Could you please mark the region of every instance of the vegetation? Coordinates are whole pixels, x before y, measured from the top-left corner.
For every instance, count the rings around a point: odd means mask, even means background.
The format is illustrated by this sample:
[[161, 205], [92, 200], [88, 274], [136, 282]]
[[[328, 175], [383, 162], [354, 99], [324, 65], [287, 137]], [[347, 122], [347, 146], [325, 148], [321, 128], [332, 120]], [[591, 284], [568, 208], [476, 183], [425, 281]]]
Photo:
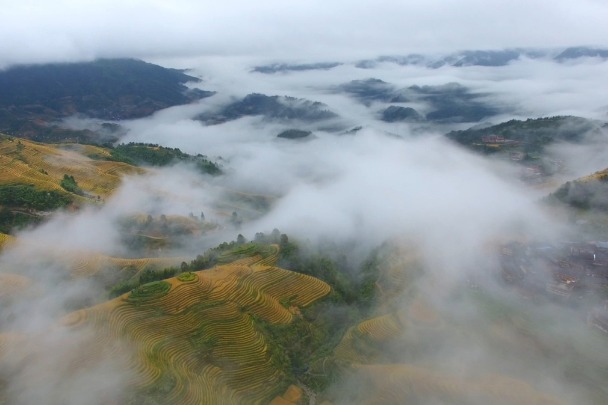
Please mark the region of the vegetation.
[[[170, 267], [162, 269], [157, 269], [147, 268], [140, 272], [138, 278], [121, 281], [109, 288], [109, 297], [113, 298], [135, 289], [137, 289], [141, 286], [152, 282], [164, 280], [173, 277], [179, 273], [179, 269], [175, 267]], [[184, 273], [188, 275], [193, 273]]]
[[62, 193], [55, 191], [47, 191], [36, 189], [32, 184], [0, 184], [0, 205], [11, 207], [19, 207], [42, 211], [51, 211], [68, 205], [71, 201], [69, 197]]
[[82, 190], [78, 185], [74, 177], [75, 176], [64, 174], [64, 176], [60, 184], [62, 188], [69, 192], [79, 195], [83, 195], [84, 194]]
[[72, 201], [69, 197], [62, 193], [55, 191], [47, 191], [36, 189], [33, 185], [27, 184], [0, 184], [0, 232], [6, 233], [10, 233], [14, 230], [39, 223], [42, 219], [35, 211], [41, 211], [48, 212], [68, 205]]
[[14, 232], [12, 231], [23, 229], [23, 228], [37, 224], [41, 222], [41, 218], [35, 215], [18, 211], [14, 211], [6, 208], [0, 208], [0, 232], [8, 234]]
[[187, 272], [181, 274], [177, 277], [179, 281], [186, 282], [188, 282], [195, 281], [197, 278], [196, 274], [192, 272]]
[[142, 173], [143, 170], [124, 163], [94, 160], [89, 159], [87, 155], [110, 156], [108, 149], [89, 145], [72, 144], [54, 145], [41, 143], [0, 135], [0, 165], [4, 168], [0, 173], [0, 184], [32, 184], [36, 189], [64, 192], [60, 185], [66, 175], [78, 180], [77, 186], [89, 193], [104, 196], [111, 193], [119, 184], [121, 175], [125, 174]]
[[132, 291], [128, 298], [129, 302], [137, 302], [161, 297], [167, 294], [171, 288], [171, 284], [164, 281], [155, 281], [140, 286]]
[[215, 175], [221, 174], [221, 169], [217, 164], [209, 160], [206, 156], [199, 154], [195, 156], [187, 154], [176, 148], [163, 147], [155, 144], [137, 143], [131, 143], [127, 144], [121, 144], [111, 148], [109, 160], [122, 162], [133, 165], [165, 166], [181, 162], [194, 165], [200, 172]]

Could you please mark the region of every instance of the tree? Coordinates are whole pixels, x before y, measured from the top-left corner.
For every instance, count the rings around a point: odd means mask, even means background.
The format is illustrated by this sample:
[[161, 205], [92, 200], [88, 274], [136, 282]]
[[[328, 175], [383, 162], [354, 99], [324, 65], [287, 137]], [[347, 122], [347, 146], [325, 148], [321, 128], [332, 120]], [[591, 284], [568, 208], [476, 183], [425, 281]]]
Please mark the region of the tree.
[[241, 245], [245, 243], [246, 243], [246, 239], [245, 238], [242, 234], [238, 234], [236, 242]]

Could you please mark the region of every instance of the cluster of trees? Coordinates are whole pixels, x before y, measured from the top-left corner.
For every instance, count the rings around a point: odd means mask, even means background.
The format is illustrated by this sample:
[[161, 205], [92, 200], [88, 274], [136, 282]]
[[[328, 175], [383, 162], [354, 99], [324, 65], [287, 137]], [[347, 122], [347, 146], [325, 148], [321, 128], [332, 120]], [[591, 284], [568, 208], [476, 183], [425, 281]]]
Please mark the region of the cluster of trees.
[[11, 207], [18, 207], [42, 211], [48, 211], [60, 208], [69, 204], [71, 200], [68, 196], [56, 191], [48, 191], [36, 189], [33, 185], [27, 184], [10, 184], [6, 185], [0, 185], [0, 205]]
[[64, 174], [64, 176], [60, 184], [62, 188], [69, 192], [79, 195], [83, 195], [84, 193], [80, 187], [78, 185], [74, 177], [75, 176]]
[[39, 215], [31, 211], [51, 211], [65, 206], [71, 203], [71, 198], [65, 194], [55, 191], [40, 190], [29, 184], [9, 184], [5, 185], [0, 185], [0, 232], [10, 234], [13, 230], [23, 228], [27, 226], [39, 223], [42, 219]]

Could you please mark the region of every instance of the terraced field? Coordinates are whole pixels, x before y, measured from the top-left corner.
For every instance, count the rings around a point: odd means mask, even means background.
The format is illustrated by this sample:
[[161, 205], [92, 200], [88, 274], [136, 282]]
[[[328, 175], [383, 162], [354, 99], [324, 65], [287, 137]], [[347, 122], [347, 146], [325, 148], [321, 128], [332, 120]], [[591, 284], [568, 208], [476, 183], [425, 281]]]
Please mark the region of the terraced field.
[[[61, 321], [62, 328], [71, 331], [92, 330], [90, 341], [86, 342], [88, 357], [80, 359], [79, 364], [93, 361], [97, 353], [113, 353], [114, 343], [120, 341], [133, 348], [129, 358], [129, 366], [137, 375], [131, 383], [142, 397], [150, 396], [160, 403], [183, 404], [266, 404], [285, 391], [290, 383], [277, 364], [272, 348], [273, 343], [257, 328], [254, 318], [262, 319], [273, 324], [288, 324], [296, 317], [280, 303], [288, 298], [293, 306], [304, 307], [329, 294], [330, 287], [318, 279], [260, 263], [265, 259], [261, 256], [254, 256], [241, 261], [191, 273], [184, 273], [177, 277], [144, 285], [111, 301], [66, 315]], [[8, 335], [0, 335], [0, 364], [12, 341]]]
[[143, 173], [144, 170], [124, 163], [90, 159], [87, 155], [96, 154], [100, 156], [107, 155], [107, 150], [89, 145], [49, 145], [0, 135], [0, 165], [3, 169], [0, 173], [0, 184], [31, 184], [40, 189], [62, 191], [60, 184], [64, 174], [74, 176], [78, 184], [85, 192], [103, 197], [108, 196], [120, 183], [121, 176], [128, 174]]

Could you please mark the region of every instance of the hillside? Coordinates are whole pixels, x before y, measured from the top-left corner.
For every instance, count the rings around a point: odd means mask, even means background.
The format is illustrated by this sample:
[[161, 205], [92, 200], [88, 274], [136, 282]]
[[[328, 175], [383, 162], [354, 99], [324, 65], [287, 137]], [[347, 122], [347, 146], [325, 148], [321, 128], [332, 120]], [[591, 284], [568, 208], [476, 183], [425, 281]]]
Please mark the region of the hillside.
[[[465, 146], [483, 150], [487, 152], [499, 150], [502, 148], [515, 147], [515, 150], [524, 152], [527, 156], [542, 153], [545, 147], [551, 144], [559, 142], [577, 143], [583, 141], [587, 137], [601, 134], [602, 123], [580, 117], [568, 116], [551, 117], [532, 119], [527, 119], [526, 121], [512, 120], [495, 125], [480, 127], [473, 127], [466, 130], [452, 131], [446, 137]], [[484, 137], [495, 135], [505, 139], [492, 139], [484, 140]]]
[[16, 66], [0, 72], [0, 131], [40, 141], [58, 141], [73, 140], [98, 142], [97, 135], [88, 131], [71, 131], [58, 127], [57, 122], [69, 116], [78, 115], [105, 120], [118, 120], [144, 117], [158, 110], [177, 105], [186, 104], [198, 99], [212, 95], [212, 92], [189, 89], [184, 83], [200, 80], [178, 70], [165, 68], [138, 60], [128, 59], [102, 59], [93, 62], [23, 66]]
[[141, 144], [122, 144], [112, 147], [105, 147], [77, 144], [46, 144], [12, 137], [0, 134], [0, 164], [3, 169], [0, 173], [0, 232], [8, 233], [12, 229], [39, 222], [46, 213], [69, 206], [78, 206], [85, 203], [100, 204], [118, 188], [124, 176], [146, 173], [143, 167], [156, 166], [164, 167], [180, 163], [188, 164], [202, 174], [220, 175], [221, 171], [219, 165], [202, 155], [189, 155], [176, 148], [168, 148], [157, 145]]
[[103, 148], [87, 145], [66, 144], [62, 145], [52, 145], [15, 138], [0, 134], [0, 199], [0, 231], [7, 233], [12, 229], [39, 222], [47, 213], [72, 204], [79, 205], [85, 203], [98, 203], [111, 194], [121, 184], [121, 176], [144, 173], [143, 169], [121, 162], [90, 159], [87, 155], [105, 156], [110, 157], [109, 151]]
[[[156, 403], [191, 404], [210, 403], [222, 404], [255, 403], [265, 404], [284, 391], [293, 380], [285, 355], [269, 337], [265, 331], [268, 325], [291, 325], [298, 317], [299, 309], [306, 307], [330, 293], [330, 287], [317, 279], [278, 268], [273, 266], [273, 257], [252, 256], [232, 263], [207, 270], [185, 273], [173, 278], [146, 284], [109, 302], [66, 315], [61, 321], [61, 328], [67, 336], [89, 330], [94, 333], [71, 349], [67, 357], [78, 360], [62, 370], [60, 378], [71, 378], [96, 359], [98, 353], [120, 356], [125, 354], [114, 345], [119, 340], [136, 348], [128, 357], [128, 366], [137, 377], [133, 381], [130, 393], [120, 401], [125, 404]], [[20, 348], [31, 347], [28, 343], [35, 343], [36, 336], [22, 336], [18, 338], [4, 332], [0, 337], [0, 362], [7, 367], [7, 353], [13, 353], [19, 360], [8, 364], [18, 367], [12, 371], [18, 373], [31, 367], [31, 358]], [[0, 398], [10, 401], [10, 393], [2, 392]]]
[[[0, 185], [19, 184], [30, 184], [41, 190], [56, 191], [65, 194], [66, 190], [61, 187], [61, 182], [65, 174], [72, 176], [77, 180], [79, 186], [85, 194], [95, 197], [107, 197], [120, 183], [120, 177], [129, 174], [144, 173], [143, 169], [121, 162], [106, 160], [93, 159], [88, 156], [100, 156], [110, 158], [110, 151], [106, 148], [89, 145], [70, 144], [56, 145], [41, 143], [0, 135], [0, 161], [4, 170], [0, 174]], [[70, 198], [82, 198], [71, 192]]]
[[564, 153], [555, 153], [551, 146], [597, 144], [604, 143], [608, 134], [606, 125], [602, 122], [574, 116], [556, 116], [533, 119], [528, 119], [524, 121], [512, 120], [495, 125], [475, 126], [465, 130], [452, 131], [446, 134], [447, 138], [469, 149], [505, 161], [521, 166], [520, 179], [531, 184], [548, 184], [554, 175], [564, 172], [568, 163], [576, 165], [576, 162], [564, 162]]

